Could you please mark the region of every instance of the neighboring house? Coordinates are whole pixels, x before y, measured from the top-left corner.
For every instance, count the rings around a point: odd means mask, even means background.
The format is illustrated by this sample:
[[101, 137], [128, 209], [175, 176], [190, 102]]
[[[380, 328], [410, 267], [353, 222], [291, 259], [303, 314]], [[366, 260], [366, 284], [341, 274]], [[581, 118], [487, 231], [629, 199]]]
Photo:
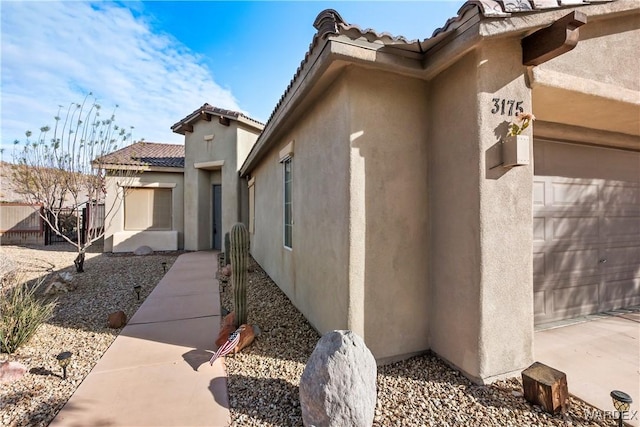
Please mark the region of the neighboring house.
[[[248, 221], [247, 184], [241, 185], [238, 170], [263, 128], [262, 124], [240, 113], [205, 104], [172, 126], [172, 131], [186, 136], [184, 145], [138, 142], [100, 159], [110, 173], [107, 206], [113, 206], [113, 197], [124, 198], [124, 203], [116, 204], [117, 209], [107, 215], [104, 251], [129, 252], [144, 244], [155, 250], [202, 250], [222, 248], [224, 234], [238, 221]], [[136, 172], [131, 176], [122, 175], [123, 169]]]
[[[505, 1], [482, 0], [468, 3], [429, 39], [412, 41], [347, 24], [335, 10], [325, 10], [318, 15], [311, 47], [240, 171], [249, 183], [251, 254], [321, 334], [334, 329], [351, 329], [362, 336], [380, 364], [432, 350], [477, 382], [487, 382], [519, 371], [533, 362], [533, 325], [640, 303], [640, 6], [636, 0], [607, 2]], [[501, 143], [517, 110], [535, 113], [538, 121], [523, 134], [531, 139], [517, 159], [519, 167], [506, 167]]]
[[145, 245], [157, 250], [176, 250], [183, 247], [184, 235], [183, 210], [184, 198], [184, 146], [158, 143], [138, 142], [102, 157], [100, 162], [107, 172], [107, 187], [104, 247], [104, 252], [130, 252], [141, 246]]
[[263, 129], [263, 124], [238, 112], [218, 108], [205, 104], [172, 126], [174, 132], [184, 135], [185, 159], [184, 178], [185, 182], [184, 205], [184, 249], [191, 250], [222, 249], [224, 236], [236, 222], [247, 221], [248, 215], [246, 184], [240, 185], [239, 169]]

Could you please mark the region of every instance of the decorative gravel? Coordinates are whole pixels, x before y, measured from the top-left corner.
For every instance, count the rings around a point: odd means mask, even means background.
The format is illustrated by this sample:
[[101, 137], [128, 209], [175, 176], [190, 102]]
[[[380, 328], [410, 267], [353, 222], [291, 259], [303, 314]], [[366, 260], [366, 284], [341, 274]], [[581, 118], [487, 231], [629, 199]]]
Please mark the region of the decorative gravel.
[[[99, 253], [101, 247], [91, 247], [92, 252], [87, 253], [83, 273], [76, 273], [73, 261], [77, 255], [73, 246], [61, 244], [41, 247], [4, 246], [0, 248], [0, 276], [13, 268], [18, 268], [24, 272], [26, 280], [46, 276], [48, 282], [59, 272], [69, 272], [74, 276], [73, 283], [78, 286], [73, 292], [58, 294], [54, 316], [46, 323], [40, 326], [32, 339], [13, 354], [0, 354], [0, 360], [17, 361], [27, 366], [27, 373], [20, 379], [10, 383], [0, 384], [0, 425], [10, 427], [26, 426], [33, 427], [48, 425], [120, 332], [106, 327], [108, 313], [121, 310], [130, 318], [164, 275], [162, 262], [167, 262], [167, 271], [179, 254], [175, 252], [165, 252], [142, 256]], [[67, 371], [67, 380], [63, 380], [56, 356], [62, 351], [71, 351], [73, 355]], [[142, 285], [139, 302], [133, 289], [133, 285]]]
[[[522, 386], [519, 378], [514, 378], [487, 386], [477, 386], [448, 366], [433, 353], [378, 368], [377, 383], [377, 402], [374, 426], [515, 426], [612, 426], [614, 421], [593, 416], [598, 410], [572, 397], [569, 411], [563, 415], [552, 416], [525, 401], [522, 395]], [[298, 395], [299, 380], [306, 364], [320, 336], [264, 272], [255, 261], [251, 260], [247, 285], [248, 322], [259, 326], [261, 332], [252, 345], [236, 355], [226, 357], [232, 426], [302, 426], [302, 419]], [[221, 299], [224, 309], [233, 310], [231, 282], [222, 285]]]
[[[88, 253], [84, 273], [76, 274], [72, 263], [77, 253], [59, 246], [32, 248], [5, 246], [0, 249], [0, 273], [19, 264], [32, 279], [56, 271], [67, 271], [73, 274], [77, 290], [59, 296], [55, 316], [40, 328], [32, 339], [12, 355], [0, 354], [0, 359], [17, 360], [28, 367], [28, 373], [18, 381], [0, 385], [0, 425], [9, 427], [26, 426], [47, 426], [115, 338], [120, 331], [106, 328], [106, 318], [109, 313], [121, 309], [130, 317], [163, 276], [162, 261], [169, 268], [179, 253], [164, 253], [142, 256]], [[451, 369], [434, 354], [430, 354], [378, 368], [378, 393], [374, 426], [607, 426], [614, 425], [612, 419], [595, 419], [596, 409], [572, 397], [570, 410], [564, 415], [551, 416], [524, 400], [519, 379], [515, 378], [485, 386], [474, 385], [456, 371]], [[252, 345], [233, 357], [226, 358], [232, 426], [302, 426], [302, 420], [298, 396], [299, 381], [307, 361], [320, 337], [288, 299], [253, 260], [250, 260], [248, 293], [249, 322], [259, 326], [261, 332]], [[63, 351], [73, 352], [67, 380], [63, 380], [54, 356]], [[231, 284], [221, 284], [222, 305], [228, 310], [232, 309]], [[132, 288], [136, 284], [142, 285], [141, 300], [137, 301]]]

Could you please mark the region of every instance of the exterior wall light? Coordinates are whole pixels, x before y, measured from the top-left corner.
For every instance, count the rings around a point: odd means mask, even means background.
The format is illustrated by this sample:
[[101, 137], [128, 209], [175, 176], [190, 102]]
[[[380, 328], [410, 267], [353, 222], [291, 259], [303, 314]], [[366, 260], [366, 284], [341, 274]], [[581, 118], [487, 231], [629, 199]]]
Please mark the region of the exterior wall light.
[[623, 416], [625, 412], [629, 411], [632, 398], [628, 394], [618, 390], [613, 390], [615, 391], [611, 391], [610, 395], [612, 398], [614, 407], [619, 413], [618, 422], [618, 426], [621, 427], [623, 426]]
[[66, 351], [57, 355], [56, 358], [60, 366], [62, 367], [63, 371], [63, 379], [67, 379], [67, 366], [69, 365], [71, 356], [72, 356], [72, 352]]

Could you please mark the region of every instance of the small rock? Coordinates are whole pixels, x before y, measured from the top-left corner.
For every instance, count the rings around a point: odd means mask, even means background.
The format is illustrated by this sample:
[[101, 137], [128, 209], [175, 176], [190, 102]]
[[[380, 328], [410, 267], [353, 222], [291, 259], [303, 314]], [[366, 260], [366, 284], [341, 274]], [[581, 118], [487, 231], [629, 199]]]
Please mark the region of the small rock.
[[121, 328], [126, 325], [127, 319], [126, 315], [123, 311], [119, 310], [121, 311], [114, 312], [108, 315], [108, 327], [112, 329], [117, 329]]
[[234, 332], [236, 329], [234, 325], [232, 324], [230, 325], [226, 324], [221, 327], [218, 337], [215, 341], [216, 346], [220, 347], [221, 346], [228, 340], [230, 334]]
[[135, 255], [148, 255], [153, 253], [153, 249], [148, 246], [144, 245], [135, 249], [134, 252]]
[[75, 286], [68, 282], [64, 282], [54, 281], [49, 284], [44, 292], [47, 295], [51, 295], [61, 293], [66, 293], [75, 290]]
[[67, 272], [60, 272], [58, 275], [61, 280], [68, 283], [72, 281], [73, 280], [73, 276], [71, 273]]
[[0, 364], [0, 383], [6, 383], [10, 382], [15, 381], [23, 377], [27, 370], [26, 366], [18, 362], [12, 362], [6, 361], [1, 363]]
[[512, 391], [512, 395], [515, 397], [522, 397], [523, 395], [523, 393], [518, 391]]
[[224, 276], [230, 277], [232, 274], [232, 270], [230, 265], [226, 265], [228, 266], [224, 266], [221, 270], [221, 274]]
[[244, 324], [245, 329], [241, 331], [240, 336], [240, 340], [234, 351], [235, 354], [251, 344], [255, 338], [254, 330], [252, 326], [247, 324]]
[[303, 424], [307, 426], [371, 426], [374, 420], [376, 401], [376, 379], [377, 371], [375, 359], [360, 337], [351, 331], [340, 330], [325, 334], [317, 344], [305, 368], [300, 380], [299, 393]]

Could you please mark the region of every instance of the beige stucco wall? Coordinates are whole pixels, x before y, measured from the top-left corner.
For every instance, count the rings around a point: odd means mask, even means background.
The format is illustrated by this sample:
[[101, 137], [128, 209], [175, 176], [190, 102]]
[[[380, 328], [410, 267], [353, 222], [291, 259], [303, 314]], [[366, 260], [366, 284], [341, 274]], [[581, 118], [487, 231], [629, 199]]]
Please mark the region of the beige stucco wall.
[[[425, 84], [418, 80], [408, 80], [396, 76], [355, 68], [345, 72], [302, 117], [252, 173], [255, 178], [255, 231], [252, 242], [252, 255], [320, 332], [348, 328], [361, 335], [378, 360], [382, 361], [428, 349], [428, 326], [426, 309], [428, 301], [427, 272], [427, 213]], [[282, 243], [282, 168], [277, 153], [290, 141], [294, 141], [293, 174], [293, 248], [290, 252]]]
[[[522, 66], [521, 33], [477, 40], [476, 46], [465, 45], [471, 35], [452, 42], [426, 61], [447, 68], [425, 70], [426, 83], [350, 65], [317, 100], [306, 99], [304, 105], [312, 104], [293, 128], [272, 130], [286, 132], [251, 174], [255, 177], [256, 231], [251, 245], [254, 256], [320, 332], [344, 326], [361, 334], [379, 362], [430, 348], [478, 383], [518, 373], [533, 361], [532, 202], [533, 156], [529, 145], [531, 164], [509, 168], [502, 167], [502, 142], [516, 109], [508, 113], [510, 100], [549, 123], [566, 123], [571, 132], [594, 130], [630, 136], [638, 134], [638, 123], [638, 18], [619, 17], [620, 21], [594, 20], [591, 27], [585, 26], [577, 49], [537, 67]], [[299, 223], [304, 219], [316, 224], [327, 211], [327, 204], [316, 206], [312, 197], [320, 199], [327, 174], [333, 175], [333, 192], [346, 192], [346, 199], [337, 198], [331, 205], [348, 218], [347, 250], [338, 254], [329, 251], [323, 227], [303, 228]], [[294, 251], [288, 252], [282, 248], [282, 172], [277, 151], [292, 139], [297, 147], [294, 159]], [[298, 152], [305, 153], [310, 141], [325, 149], [315, 155], [315, 162], [300, 161]], [[437, 56], [447, 51], [460, 55], [452, 65]], [[344, 150], [333, 139], [349, 141], [348, 165], [344, 165]], [[525, 24], [528, 17], [515, 17], [509, 25]], [[495, 110], [495, 100], [506, 103], [507, 111]], [[376, 56], [353, 53], [354, 62]], [[323, 262], [316, 254], [331, 254], [330, 262]], [[341, 279], [347, 288], [344, 306], [345, 291], [334, 284]], [[606, 52], [615, 52], [615, 62], [606, 60]], [[535, 124], [525, 132], [531, 142]], [[336, 188], [346, 177], [349, 186]], [[605, 59], [591, 66], [600, 53]], [[381, 66], [392, 68], [388, 57]], [[631, 67], [623, 62], [632, 55]], [[309, 286], [315, 287], [311, 293], [303, 294]], [[629, 140], [618, 135], [621, 144]], [[327, 231], [340, 225], [331, 223]], [[300, 184], [301, 170], [306, 179]]]
[[351, 67], [347, 73], [350, 112], [351, 167], [350, 252], [353, 323], [363, 325], [362, 335], [379, 364], [428, 349], [428, 243], [427, 130], [428, 126], [427, 93], [425, 82], [387, 73]]
[[[188, 184], [185, 190], [185, 250], [205, 250], [213, 247], [212, 218], [212, 184], [222, 184], [222, 227], [220, 231], [222, 236], [240, 219], [238, 190], [239, 182], [238, 170], [244, 158], [257, 138], [258, 131], [232, 120], [229, 126], [221, 125], [216, 116], [210, 121], [200, 120], [193, 125], [193, 132], [185, 133], [185, 180]], [[224, 165], [216, 169], [212, 168], [194, 168], [194, 163], [203, 163], [224, 160]], [[204, 138], [213, 134], [213, 139], [208, 141]]]
[[[252, 173], [255, 178], [255, 232], [252, 236], [251, 252], [254, 257], [316, 329], [323, 332], [350, 327], [347, 321], [349, 294], [348, 270], [349, 266], [348, 237], [349, 230], [348, 211], [349, 156], [348, 97], [344, 81], [340, 81], [327, 90], [322, 98], [296, 122], [295, 128], [287, 131], [269, 154]], [[283, 168], [277, 152], [294, 140], [292, 197], [293, 221], [292, 251], [283, 247]]]
[[522, 66], [519, 39], [488, 42], [431, 81], [429, 156], [431, 236], [430, 258], [432, 295], [431, 308], [431, 344], [434, 351], [478, 381], [487, 380], [525, 367], [532, 360], [533, 317], [532, 310], [532, 272], [531, 261], [532, 227], [531, 208], [532, 166], [524, 166], [508, 169], [498, 166], [501, 160], [500, 137], [506, 134], [508, 123], [514, 118], [501, 114], [492, 114], [493, 98], [522, 101], [525, 111], [531, 111], [531, 101]]
[[[184, 225], [183, 209], [184, 179], [182, 173], [145, 172], [126, 177], [116, 177], [112, 176], [107, 178], [107, 195], [105, 203], [105, 225], [104, 252], [110, 252], [117, 250], [124, 251], [135, 250], [135, 248], [144, 244], [153, 247], [164, 248], [170, 243], [180, 249], [184, 247]], [[127, 244], [124, 231], [124, 212], [122, 200], [122, 185], [127, 186], [150, 186], [159, 185], [172, 189], [172, 231], [177, 232], [177, 237], [170, 233], [147, 231], [147, 236], [137, 232], [132, 235], [136, 239]], [[114, 247], [114, 236], [118, 232], [120, 237], [115, 243], [121, 248]], [[137, 246], [132, 248], [132, 244]]]
[[590, 21], [579, 29], [580, 41], [573, 50], [530, 70], [530, 76], [535, 112], [538, 120], [636, 136], [640, 135], [640, 126], [638, 122], [640, 115], [640, 66], [640, 8], [637, 8], [632, 14]]
[[[492, 99], [497, 98], [521, 102], [525, 112], [532, 112], [531, 92], [527, 86], [525, 70], [521, 62], [521, 43], [518, 37], [483, 43], [478, 50], [477, 67], [479, 135], [479, 212], [480, 238], [479, 247], [481, 256], [480, 271], [480, 322], [479, 369], [477, 376], [485, 380], [515, 374], [533, 362], [533, 279], [532, 256], [533, 230], [532, 206], [533, 192], [533, 164], [506, 169], [496, 166], [495, 148], [506, 134], [505, 125], [515, 119], [506, 115], [492, 113]], [[532, 126], [523, 133], [529, 137], [529, 157], [532, 158]]]
[[[481, 260], [479, 249], [480, 233], [478, 215], [479, 203], [479, 171], [478, 122], [476, 100], [476, 76], [477, 56], [473, 53], [468, 55], [430, 82], [430, 104], [429, 119], [434, 125], [429, 128], [428, 158], [430, 203], [430, 249], [429, 254], [431, 299], [429, 309], [431, 325], [430, 344], [433, 350], [465, 372], [479, 372], [478, 350], [480, 306], [479, 267]], [[451, 118], [455, 118], [455, 125], [451, 124]]]

